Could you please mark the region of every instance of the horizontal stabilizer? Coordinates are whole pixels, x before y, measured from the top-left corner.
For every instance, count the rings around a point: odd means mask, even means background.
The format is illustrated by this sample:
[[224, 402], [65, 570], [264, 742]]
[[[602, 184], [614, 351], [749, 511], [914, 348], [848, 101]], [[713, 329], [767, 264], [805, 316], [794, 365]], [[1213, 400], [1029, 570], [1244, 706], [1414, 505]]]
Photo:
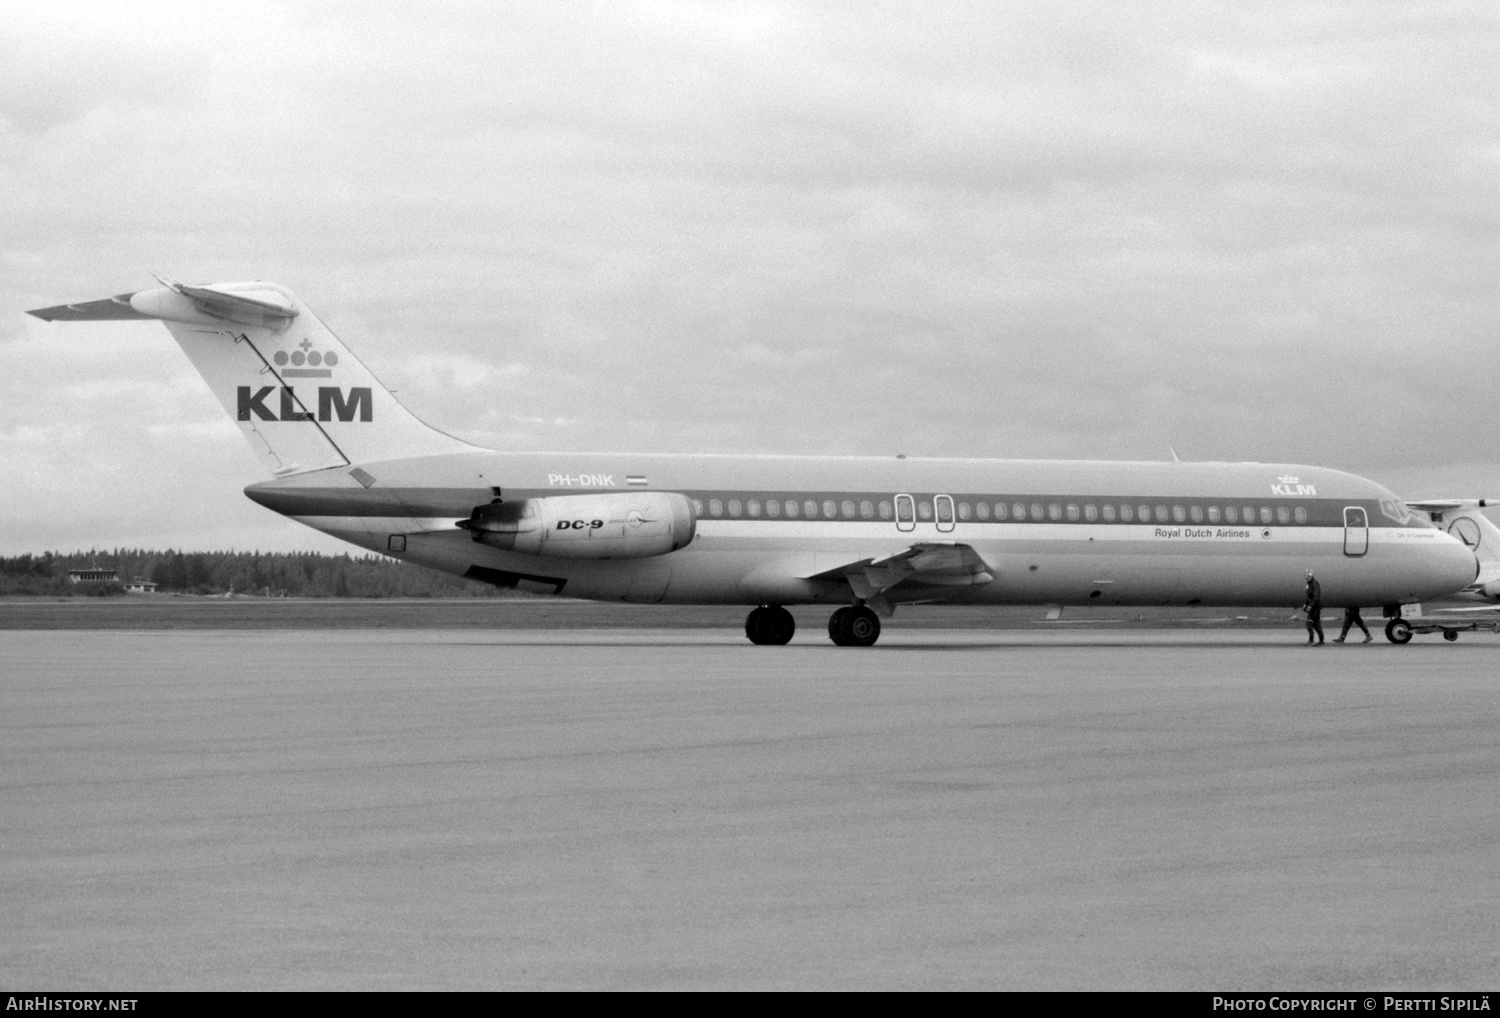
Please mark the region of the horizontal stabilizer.
[[130, 304], [133, 294], [127, 293], [113, 297], [28, 311], [27, 313], [46, 321], [150, 320], [156, 316], [141, 313]]
[[225, 323], [282, 330], [297, 316], [298, 311], [289, 298], [277, 289], [262, 283], [239, 283], [207, 285], [190, 285], [167, 280], [163, 286], [105, 299], [34, 310], [28, 313], [47, 321], [69, 321], [149, 319], [205, 325], [221, 325]]

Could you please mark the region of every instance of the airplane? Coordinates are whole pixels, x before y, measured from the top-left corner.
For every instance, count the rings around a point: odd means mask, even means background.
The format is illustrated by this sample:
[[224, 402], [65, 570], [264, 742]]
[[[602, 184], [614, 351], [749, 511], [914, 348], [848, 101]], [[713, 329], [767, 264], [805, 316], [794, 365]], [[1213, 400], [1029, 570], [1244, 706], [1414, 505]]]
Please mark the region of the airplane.
[[1457, 641], [1460, 632], [1486, 629], [1500, 634], [1500, 530], [1482, 511], [1483, 507], [1496, 505], [1495, 499], [1437, 499], [1407, 502], [1408, 509], [1426, 515], [1436, 525], [1463, 541], [1475, 554], [1480, 569], [1475, 580], [1460, 591], [1434, 602], [1401, 605], [1400, 615], [1389, 620], [1384, 631], [1391, 643], [1405, 644], [1416, 634], [1441, 633], [1448, 642]]
[[1372, 481], [1328, 468], [1262, 463], [983, 460], [977, 459], [505, 452], [480, 448], [428, 426], [411, 413], [291, 291], [266, 281], [194, 285], [159, 279], [160, 286], [103, 299], [32, 310], [43, 321], [161, 320], [240, 428], [271, 477], [245, 487], [247, 497], [269, 509], [367, 550], [506, 588], [609, 602], [749, 605], [745, 634], [756, 645], [786, 645], [796, 629], [787, 605], [831, 605], [827, 633], [838, 646], [871, 646], [899, 605], [1298, 605], [1309, 569], [1319, 578], [1325, 605], [1380, 605], [1387, 611], [1457, 591], [1476, 580], [1477, 560], [1466, 545]]
[[1479, 571], [1474, 581], [1452, 597], [1462, 600], [1476, 600], [1491, 604], [1500, 604], [1500, 529], [1481, 511], [1484, 507], [1498, 504], [1492, 499], [1438, 499], [1406, 502], [1411, 511], [1427, 514], [1433, 523], [1456, 537], [1473, 550], [1479, 565]]

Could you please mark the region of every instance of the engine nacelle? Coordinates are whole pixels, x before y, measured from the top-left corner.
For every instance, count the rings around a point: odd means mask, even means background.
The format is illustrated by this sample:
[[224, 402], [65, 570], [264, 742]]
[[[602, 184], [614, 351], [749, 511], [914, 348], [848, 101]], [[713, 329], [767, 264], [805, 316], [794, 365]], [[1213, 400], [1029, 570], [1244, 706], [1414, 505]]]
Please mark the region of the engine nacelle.
[[457, 525], [469, 529], [475, 540], [500, 549], [545, 556], [590, 559], [647, 557], [665, 554], [686, 546], [694, 537], [696, 521], [690, 500], [677, 492], [623, 492], [547, 497], [477, 506], [470, 519]]

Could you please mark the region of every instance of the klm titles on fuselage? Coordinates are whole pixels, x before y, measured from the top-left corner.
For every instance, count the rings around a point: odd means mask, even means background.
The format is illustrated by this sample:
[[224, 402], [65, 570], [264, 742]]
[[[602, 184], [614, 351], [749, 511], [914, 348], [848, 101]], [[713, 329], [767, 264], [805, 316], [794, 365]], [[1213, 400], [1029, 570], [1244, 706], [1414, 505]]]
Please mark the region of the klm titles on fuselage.
[[[291, 386], [265, 386], [254, 389], [249, 386], [239, 386], [237, 390], [237, 420], [242, 421], [260, 420], [267, 421], [351, 421], [371, 422], [373, 417], [372, 406], [372, 387], [352, 387], [346, 391], [336, 386], [321, 386], [317, 388], [316, 412], [312, 411]], [[279, 388], [279, 398], [274, 406], [267, 405], [267, 401]]]
[[1317, 496], [1315, 485], [1301, 484], [1298, 477], [1290, 475], [1282, 475], [1276, 479], [1278, 483], [1270, 485], [1272, 495], [1279, 496]]

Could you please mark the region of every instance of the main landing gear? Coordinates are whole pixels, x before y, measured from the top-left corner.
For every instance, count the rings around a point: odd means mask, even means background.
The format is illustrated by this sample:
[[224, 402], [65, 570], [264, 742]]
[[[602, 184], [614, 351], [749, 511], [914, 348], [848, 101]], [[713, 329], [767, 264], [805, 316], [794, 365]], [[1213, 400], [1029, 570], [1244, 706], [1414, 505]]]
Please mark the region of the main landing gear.
[[785, 608], [778, 606], [761, 606], [752, 610], [747, 617], [745, 625], [745, 633], [752, 643], [759, 645], [785, 645], [791, 640], [795, 630], [795, 620]]
[[866, 647], [874, 645], [879, 637], [881, 628], [879, 618], [874, 611], [863, 605], [840, 608], [831, 615], [828, 625], [829, 638], [837, 645]]
[[[879, 618], [874, 611], [863, 605], [839, 608], [831, 615], [828, 625], [829, 637], [835, 645], [866, 647], [874, 645], [879, 638], [881, 626]], [[751, 642], [758, 645], [786, 645], [795, 633], [795, 620], [785, 608], [778, 606], [760, 606], [749, 612], [745, 624], [745, 632]]]

